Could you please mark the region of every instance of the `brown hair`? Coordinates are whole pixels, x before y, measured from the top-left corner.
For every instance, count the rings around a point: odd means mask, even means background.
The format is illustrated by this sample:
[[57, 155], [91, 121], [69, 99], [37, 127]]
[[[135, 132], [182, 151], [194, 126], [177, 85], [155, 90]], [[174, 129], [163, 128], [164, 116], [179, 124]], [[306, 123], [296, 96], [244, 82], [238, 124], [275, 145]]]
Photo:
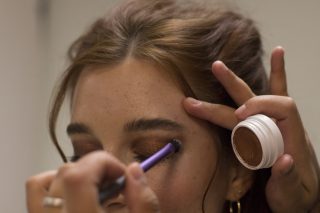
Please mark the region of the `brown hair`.
[[[78, 78], [84, 68], [91, 65], [110, 65], [119, 63], [128, 57], [151, 61], [171, 72], [187, 96], [210, 102], [219, 103], [235, 107], [236, 105], [221, 85], [211, 73], [211, 63], [216, 60], [221, 60], [251, 87], [255, 94], [259, 95], [267, 93], [267, 80], [262, 61], [263, 52], [260, 36], [252, 20], [248, 19], [237, 13], [219, 8], [214, 9], [184, 2], [183, 6], [172, 0], [133, 0], [127, 2], [115, 10], [108, 16], [96, 21], [88, 32], [75, 41], [69, 50], [69, 56], [72, 63], [63, 75], [56, 94], [53, 100], [49, 121], [50, 135], [64, 162], [66, 158], [58, 143], [55, 131], [58, 115], [62, 104], [67, 94], [72, 94]], [[265, 200], [264, 191], [265, 183], [270, 171], [257, 171], [255, 183], [252, 188], [242, 199], [243, 212], [270, 212]], [[220, 135], [223, 140], [230, 140], [230, 131], [221, 129]]]

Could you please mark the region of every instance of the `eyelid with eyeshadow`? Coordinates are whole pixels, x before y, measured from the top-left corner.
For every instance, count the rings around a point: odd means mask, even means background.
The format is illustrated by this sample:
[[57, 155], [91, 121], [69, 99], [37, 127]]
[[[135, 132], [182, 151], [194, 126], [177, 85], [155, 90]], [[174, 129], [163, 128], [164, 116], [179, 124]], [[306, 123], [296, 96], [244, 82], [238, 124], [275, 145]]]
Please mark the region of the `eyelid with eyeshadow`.
[[[133, 136], [125, 142], [130, 144], [128, 148], [128, 152], [132, 153], [132, 157], [131, 159], [139, 162], [143, 161], [158, 151], [175, 138], [182, 138], [180, 137], [172, 137], [172, 134], [164, 135], [153, 134], [151, 135], [141, 135], [137, 136], [137, 135]], [[93, 151], [102, 150], [104, 149], [100, 141], [99, 141], [93, 137], [89, 136], [79, 135], [79, 137], [75, 135], [70, 137], [73, 147], [74, 155], [68, 157], [69, 161], [74, 162], [78, 160], [85, 155]], [[183, 140], [178, 139], [181, 141]]]
[[[134, 142], [131, 149], [132, 149], [133, 154], [135, 155], [134, 158], [136, 160], [139, 162], [141, 162], [148, 158], [157, 152], [169, 143], [175, 139], [171, 138], [167, 138], [165, 139], [156, 139], [137, 141]], [[163, 160], [169, 159], [171, 155], [170, 155]]]
[[67, 157], [69, 161], [74, 162], [78, 160], [83, 156], [91, 152], [99, 150], [103, 150], [103, 148], [102, 144], [98, 141], [94, 139], [79, 138], [77, 139], [71, 139], [73, 150], [73, 155], [68, 157]]

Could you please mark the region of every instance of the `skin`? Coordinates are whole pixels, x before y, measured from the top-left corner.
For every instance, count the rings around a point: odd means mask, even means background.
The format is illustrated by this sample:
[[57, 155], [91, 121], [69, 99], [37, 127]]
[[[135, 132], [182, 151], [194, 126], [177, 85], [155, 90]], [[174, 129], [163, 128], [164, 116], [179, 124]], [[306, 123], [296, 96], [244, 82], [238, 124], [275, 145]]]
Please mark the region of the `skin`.
[[[279, 127], [285, 139], [285, 154], [279, 158], [272, 169], [272, 174], [266, 189], [266, 194], [269, 204], [274, 212], [306, 212], [310, 210], [314, 212], [319, 212], [319, 167], [310, 142], [304, 130], [297, 108], [293, 101], [288, 95], [285, 77], [284, 60], [284, 51], [280, 47], [275, 49], [272, 55], [271, 64], [270, 84], [272, 96], [255, 96], [248, 86], [240, 79], [235, 76], [226, 68], [222, 62], [214, 62], [213, 67], [213, 73], [225, 87], [229, 93], [241, 107], [236, 110], [225, 106], [207, 103], [188, 98], [181, 97], [183, 101], [183, 106], [188, 113], [196, 117], [230, 129], [243, 119], [252, 114], [263, 113], [277, 119]], [[27, 182], [27, 199], [28, 211], [33, 213], [42, 212], [103, 212], [97, 201], [97, 184], [106, 179], [112, 179], [124, 173], [127, 178], [127, 184], [123, 194], [129, 212], [158, 212], [166, 197], [161, 198], [161, 188], [151, 180], [156, 171], [162, 171], [162, 175], [166, 176], [166, 170], [171, 172], [167, 165], [172, 163], [182, 165], [184, 157], [191, 149], [187, 148], [196, 145], [189, 141], [183, 140], [185, 150], [168, 162], [164, 162], [148, 174], [148, 185], [146, 182], [146, 178], [136, 164], [125, 165], [106, 152], [98, 151], [87, 155], [77, 162], [64, 165], [57, 171], [52, 171], [40, 174], [30, 178]], [[219, 196], [215, 197], [217, 182], [213, 183], [208, 196], [214, 198], [225, 196], [226, 199], [235, 200], [239, 199], [250, 186], [250, 177], [250, 173], [238, 166], [230, 167], [230, 172], [225, 176], [217, 169], [216, 177], [229, 177], [227, 183], [219, 189]], [[65, 206], [61, 209], [42, 208], [42, 198], [47, 195], [65, 198]], [[85, 120], [85, 115], [80, 114], [77, 118], [74, 112], [73, 121], [82, 118], [81, 122], [87, 122], [91, 125], [96, 122], [103, 122], [102, 117], [96, 116], [94, 120]], [[99, 138], [104, 144], [106, 140], [101, 138], [107, 130], [102, 131], [90, 126], [95, 133], [94, 137]], [[113, 141], [122, 141], [116, 135], [122, 135], [116, 131], [111, 133]], [[86, 104], [87, 112], [91, 117], [93, 111], [88, 109], [93, 106], [98, 107], [89, 103]], [[117, 151], [117, 157], [123, 160], [127, 155]], [[112, 124], [112, 128], [120, 126], [118, 118]], [[184, 201], [174, 196], [174, 205]], [[194, 122], [206, 131], [206, 126], [201, 126], [201, 122], [190, 119]], [[108, 145], [110, 152], [118, 150], [115, 146]], [[153, 108], [144, 108], [145, 112], [155, 112]], [[213, 146], [211, 142], [213, 154], [220, 147]], [[124, 110], [133, 110], [135, 105], [130, 105]], [[170, 197], [171, 193], [180, 193], [174, 190], [165, 194]], [[184, 119], [178, 113], [174, 119]], [[87, 134], [78, 136], [88, 139]], [[160, 195], [158, 200], [153, 190]], [[129, 100], [134, 97], [122, 96]], [[166, 88], [162, 87], [158, 92], [162, 92]], [[213, 210], [211, 206], [207, 205], [208, 210]], [[156, 179], [161, 182], [162, 176]], [[98, 94], [90, 93], [90, 97]], [[216, 165], [213, 157], [212, 165]], [[192, 208], [196, 201], [192, 200]], [[173, 178], [183, 178], [178, 175]], [[77, 106], [74, 101], [73, 109]], [[71, 137], [78, 137], [74, 133]], [[119, 91], [114, 91], [119, 95]], [[134, 100], [138, 102], [144, 100]], [[143, 106], [139, 104], [138, 108]], [[145, 91], [147, 95], [149, 91]]]

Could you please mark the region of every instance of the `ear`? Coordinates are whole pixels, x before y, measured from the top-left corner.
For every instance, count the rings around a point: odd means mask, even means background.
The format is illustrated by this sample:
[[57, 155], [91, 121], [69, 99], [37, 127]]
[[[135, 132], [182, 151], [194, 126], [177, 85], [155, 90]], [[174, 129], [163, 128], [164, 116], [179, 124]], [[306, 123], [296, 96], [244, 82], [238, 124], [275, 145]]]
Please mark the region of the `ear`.
[[233, 167], [231, 168], [230, 173], [230, 180], [228, 190], [226, 196], [226, 200], [235, 201], [236, 201], [240, 200], [243, 195], [250, 189], [253, 183], [254, 179], [254, 171], [248, 169], [243, 166], [238, 162], [235, 162]]

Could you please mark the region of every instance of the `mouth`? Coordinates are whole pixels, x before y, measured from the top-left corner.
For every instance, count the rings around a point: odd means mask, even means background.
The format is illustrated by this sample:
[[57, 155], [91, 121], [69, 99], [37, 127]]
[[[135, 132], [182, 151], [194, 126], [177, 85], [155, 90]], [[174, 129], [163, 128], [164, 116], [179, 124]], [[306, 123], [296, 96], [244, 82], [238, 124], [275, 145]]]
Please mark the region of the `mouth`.
[[113, 199], [104, 203], [103, 208], [108, 212], [117, 212], [121, 210], [124, 210], [126, 206], [124, 202], [119, 201], [119, 199]]
[[112, 203], [107, 205], [108, 212], [111, 211], [119, 210], [124, 208], [126, 206], [122, 203]]

